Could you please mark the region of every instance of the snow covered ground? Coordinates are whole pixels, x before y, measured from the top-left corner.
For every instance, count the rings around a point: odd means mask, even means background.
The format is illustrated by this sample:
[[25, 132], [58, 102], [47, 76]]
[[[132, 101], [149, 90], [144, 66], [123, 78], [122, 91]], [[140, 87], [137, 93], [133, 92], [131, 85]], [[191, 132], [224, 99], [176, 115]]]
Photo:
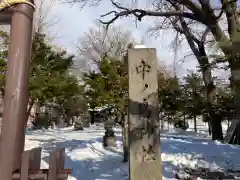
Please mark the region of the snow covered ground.
[[[73, 131], [72, 127], [68, 128], [40, 131], [28, 131], [26, 137], [26, 149], [31, 149], [39, 146], [43, 147], [42, 168], [48, 168], [48, 162], [47, 158], [50, 151], [57, 147], [62, 147], [66, 148], [66, 168], [73, 168], [73, 173], [69, 180], [82, 180], [128, 180], [128, 168], [127, 164], [122, 163], [122, 143], [121, 130], [116, 128], [117, 144], [117, 148], [104, 149], [102, 145], [102, 137], [104, 133], [104, 129], [100, 126], [94, 125], [82, 131]], [[161, 144], [163, 173], [163, 179], [174, 179], [176, 171], [186, 164], [189, 167], [206, 167], [212, 169], [231, 169], [240, 170], [240, 147], [236, 146], [222, 144], [219, 142], [212, 142], [208, 136], [206, 127], [202, 124], [200, 132], [196, 134], [190, 130], [185, 132], [170, 130], [172, 131], [166, 131], [161, 134]]]

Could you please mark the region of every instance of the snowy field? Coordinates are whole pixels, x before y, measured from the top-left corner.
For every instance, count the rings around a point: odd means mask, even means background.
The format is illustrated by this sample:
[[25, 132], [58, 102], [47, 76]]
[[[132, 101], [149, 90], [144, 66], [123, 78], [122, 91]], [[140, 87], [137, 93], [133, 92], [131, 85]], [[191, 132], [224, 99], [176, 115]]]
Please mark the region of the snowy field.
[[[82, 180], [128, 180], [128, 168], [127, 164], [122, 163], [122, 143], [121, 130], [116, 128], [117, 144], [117, 148], [104, 149], [102, 145], [102, 137], [104, 134], [104, 129], [100, 126], [94, 125], [82, 131], [73, 131], [72, 127], [68, 128], [40, 131], [28, 131], [26, 137], [26, 149], [31, 149], [39, 146], [43, 148], [42, 167], [47, 169], [48, 165], [47, 157], [50, 151], [57, 147], [62, 148], [62, 147], [66, 148], [66, 161], [65, 168], [73, 168], [73, 173], [69, 180]], [[163, 179], [168, 180], [175, 179], [175, 174], [181, 167], [186, 166], [194, 168], [199, 167], [206, 167], [212, 169], [229, 169], [240, 170], [240, 147], [236, 146], [222, 144], [219, 142], [212, 142], [207, 134], [207, 129], [203, 124], [200, 128], [199, 133], [195, 133], [190, 130], [184, 132], [173, 130], [162, 132], [161, 137], [162, 164], [163, 166]]]

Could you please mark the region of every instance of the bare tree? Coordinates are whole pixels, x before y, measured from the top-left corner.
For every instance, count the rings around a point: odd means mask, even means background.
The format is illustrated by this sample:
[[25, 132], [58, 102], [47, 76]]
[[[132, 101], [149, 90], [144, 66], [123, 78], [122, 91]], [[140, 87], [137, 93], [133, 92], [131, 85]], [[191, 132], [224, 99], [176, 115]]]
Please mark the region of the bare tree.
[[[158, 24], [153, 28], [150, 29], [155, 33], [169, 28], [175, 30], [176, 35], [173, 41], [173, 47], [175, 52], [179, 48], [177, 47], [181, 45], [182, 41], [181, 37], [184, 36], [193, 54], [197, 60], [200, 68], [205, 86], [206, 91], [207, 103], [207, 109], [210, 119], [210, 129], [212, 128], [213, 133], [212, 134], [212, 140], [223, 140], [223, 135], [221, 123], [221, 117], [216, 113], [215, 109], [217, 101], [216, 91], [216, 87], [213, 80], [212, 73], [212, 66], [206, 52], [207, 36], [209, 33], [209, 29], [204, 27], [202, 31], [197, 32], [191, 27], [192, 23], [197, 23], [190, 20], [187, 20], [181, 17], [168, 17], [162, 22], [166, 22], [163, 25], [163, 23]], [[177, 11], [179, 8], [173, 4], [172, 5]], [[166, 23], [167, 21], [170, 23]]]
[[[59, 19], [56, 15], [51, 12], [53, 12], [53, 8], [57, 5], [57, 0], [47, 0], [49, 1], [43, 0], [40, 0], [36, 1], [36, 10], [34, 14], [34, 19], [33, 32], [45, 33], [46, 34], [52, 37], [48, 37], [52, 39], [56, 37], [57, 35], [54, 30], [54, 27], [58, 24], [59, 20]], [[34, 33], [33, 34], [34, 36]]]
[[128, 44], [131, 43], [135, 44], [136, 42], [131, 33], [131, 32], [119, 26], [112, 26], [108, 29], [106, 29], [103, 25], [99, 23], [89, 29], [82, 37], [80, 37], [78, 42], [76, 46], [80, 56], [81, 56], [87, 61], [91, 61], [96, 62], [100, 61], [103, 57], [108, 56], [110, 56], [117, 59], [121, 59], [123, 56], [127, 49]]

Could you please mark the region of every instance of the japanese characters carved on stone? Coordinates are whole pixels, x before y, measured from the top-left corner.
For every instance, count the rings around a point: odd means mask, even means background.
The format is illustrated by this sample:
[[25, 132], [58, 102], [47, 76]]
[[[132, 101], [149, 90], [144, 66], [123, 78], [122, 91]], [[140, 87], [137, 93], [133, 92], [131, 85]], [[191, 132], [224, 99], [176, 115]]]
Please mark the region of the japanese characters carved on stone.
[[146, 73], [149, 73], [151, 69], [151, 66], [147, 64], [144, 60], [141, 60], [140, 65], [139, 64], [136, 68], [136, 71], [137, 73], [142, 75], [142, 78], [144, 81]]

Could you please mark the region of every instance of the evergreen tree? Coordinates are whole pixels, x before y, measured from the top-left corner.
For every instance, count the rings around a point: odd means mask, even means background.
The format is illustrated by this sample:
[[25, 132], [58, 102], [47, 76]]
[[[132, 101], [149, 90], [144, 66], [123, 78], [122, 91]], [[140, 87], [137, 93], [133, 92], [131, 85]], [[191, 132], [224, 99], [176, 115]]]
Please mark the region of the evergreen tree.
[[89, 104], [90, 108], [94, 108], [98, 107], [109, 106], [113, 107], [117, 113], [117, 114], [121, 114], [122, 112], [126, 112], [128, 92], [128, 81], [127, 70], [125, 65], [123, 61], [116, 60], [109, 57], [102, 59], [98, 64], [99, 68], [99, 72], [92, 72], [84, 74], [84, 79], [86, 91], [85, 93]]
[[[66, 110], [64, 106], [71, 98], [83, 94], [77, 80], [74, 76], [69, 75], [68, 71], [72, 64], [74, 56], [71, 55], [69, 56], [66, 51], [57, 52], [50, 45], [45, 42], [45, 35], [37, 33], [35, 37], [32, 48], [32, 53], [31, 66], [29, 80], [29, 92], [30, 94], [29, 99], [28, 114], [29, 116], [34, 103], [40, 107], [45, 106], [49, 106], [53, 103], [60, 107], [62, 113], [66, 113]], [[2, 75], [0, 78], [0, 88], [4, 94], [4, 88], [5, 74], [7, 63], [7, 51], [2, 50], [0, 58], [0, 70]], [[0, 37], [6, 39], [4, 46], [8, 46], [8, 41], [7, 41], [9, 37], [5, 34]]]
[[164, 115], [169, 123], [171, 123], [178, 120], [178, 118], [180, 111], [180, 103], [182, 91], [181, 88], [179, 81], [180, 80], [176, 77], [173, 77], [166, 80], [164, 80], [164, 79], [159, 82], [159, 99], [161, 106], [161, 112], [165, 114]]
[[184, 77], [185, 83], [183, 87], [184, 89], [185, 95], [187, 98], [187, 102], [185, 106], [185, 110], [186, 114], [194, 120], [194, 129], [196, 133], [197, 131], [197, 116], [201, 115], [203, 110], [205, 107], [204, 103], [205, 103], [204, 85], [203, 84], [202, 79], [199, 74], [192, 72], [191, 72]]

